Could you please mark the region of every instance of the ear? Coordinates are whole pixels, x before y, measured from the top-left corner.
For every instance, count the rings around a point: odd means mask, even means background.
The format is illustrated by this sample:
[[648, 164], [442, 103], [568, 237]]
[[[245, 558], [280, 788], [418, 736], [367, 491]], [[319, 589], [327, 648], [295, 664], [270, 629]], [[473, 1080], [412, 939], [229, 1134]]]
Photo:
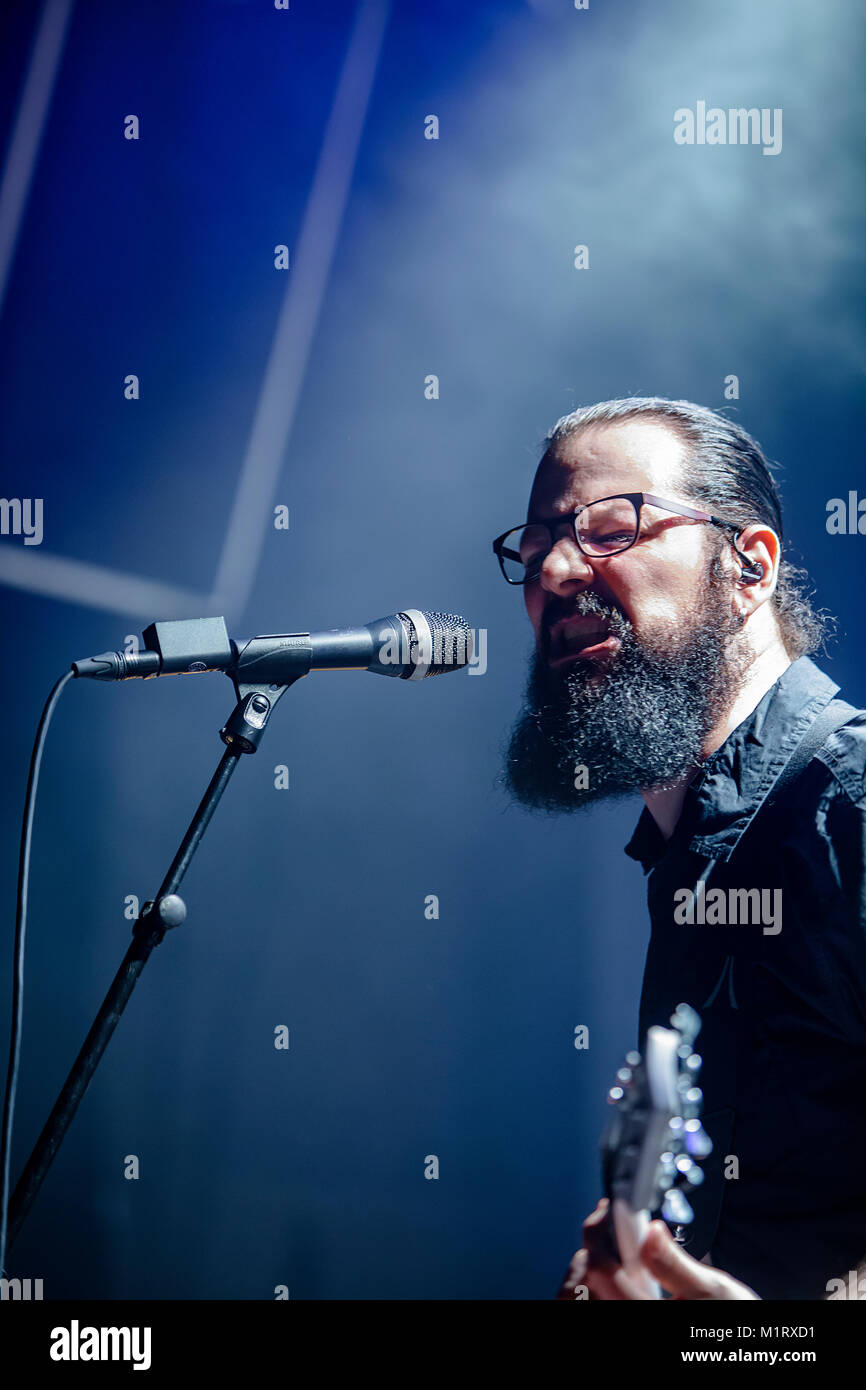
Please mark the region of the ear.
[[736, 608], [744, 618], [748, 617], [771, 597], [776, 587], [781, 556], [781, 542], [776, 532], [769, 526], [762, 524], [754, 524], [744, 528], [734, 540], [734, 545], [737, 552], [732, 558]]

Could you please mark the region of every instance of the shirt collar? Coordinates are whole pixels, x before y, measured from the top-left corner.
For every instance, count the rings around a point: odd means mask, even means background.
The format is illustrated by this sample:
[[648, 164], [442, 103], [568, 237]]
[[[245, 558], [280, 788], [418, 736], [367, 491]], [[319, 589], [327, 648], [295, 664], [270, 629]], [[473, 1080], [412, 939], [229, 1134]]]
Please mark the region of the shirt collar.
[[646, 806], [624, 852], [641, 863], [646, 874], [670, 847], [681, 848], [716, 859], [727, 859], [762, 805], [803, 734], [840, 688], [806, 656], [792, 662], [752, 712], [708, 759], [686, 791], [682, 811], [670, 841], [666, 841]]

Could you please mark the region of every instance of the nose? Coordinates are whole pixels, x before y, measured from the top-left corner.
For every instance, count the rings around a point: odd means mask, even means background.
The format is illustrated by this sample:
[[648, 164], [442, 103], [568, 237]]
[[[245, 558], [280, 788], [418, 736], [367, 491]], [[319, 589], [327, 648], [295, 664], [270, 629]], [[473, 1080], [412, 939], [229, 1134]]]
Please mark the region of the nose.
[[595, 578], [595, 573], [590, 560], [580, 549], [574, 539], [564, 537], [557, 541], [545, 557], [539, 573], [540, 587], [550, 593], [569, 596], [578, 590], [592, 584]]

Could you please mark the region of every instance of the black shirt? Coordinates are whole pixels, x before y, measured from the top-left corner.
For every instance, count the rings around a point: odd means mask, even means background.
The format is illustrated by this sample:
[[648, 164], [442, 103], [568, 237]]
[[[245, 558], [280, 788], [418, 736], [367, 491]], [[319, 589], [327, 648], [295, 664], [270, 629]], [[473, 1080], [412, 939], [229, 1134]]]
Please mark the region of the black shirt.
[[[625, 853], [640, 861], [648, 878], [651, 929], [640, 1005], [639, 1048], [651, 1023], [666, 1024], [679, 1001], [691, 1003], [704, 1022], [696, 1046], [703, 1058], [704, 1122], [715, 1147], [703, 1165], [707, 1180], [689, 1196], [696, 1218], [684, 1248], [750, 1285], [763, 1298], [824, 1298], [829, 1279], [846, 1278], [866, 1258], [866, 712], [856, 711], [823, 745], [775, 806], [761, 806], [798, 740], [839, 688], [806, 657], [789, 666], [753, 712], [706, 762], [689, 788], [672, 837], [667, 843], [645, 808]], [[692, 918], [717, 916], [718, 924], [683, 921], [692, 902]], [[683, 890], [694, 890], [704, 875], [703, 906]], [[763, 895], [731, 894], [731, 889], [764, 889]]]

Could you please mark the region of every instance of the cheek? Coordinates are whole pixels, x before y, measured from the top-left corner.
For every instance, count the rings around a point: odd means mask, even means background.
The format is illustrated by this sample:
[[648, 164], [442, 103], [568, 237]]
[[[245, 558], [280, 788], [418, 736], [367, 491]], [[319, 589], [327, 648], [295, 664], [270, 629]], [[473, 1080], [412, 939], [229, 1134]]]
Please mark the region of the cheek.
[[525, 609], [536, 634], [540, 632], [541, 621], [544, 605], [544, 597], [539, 585], [535, 583], [525, 585], [523, 594]]
[[695, 577], [691, 568], [675, 563], [664, 563], [642, 558], [640, 562], [607, 577], [611, 593], [631, 622], [638, 636], [664, 623], [675, 622], [690, 604], [694, 593]]

